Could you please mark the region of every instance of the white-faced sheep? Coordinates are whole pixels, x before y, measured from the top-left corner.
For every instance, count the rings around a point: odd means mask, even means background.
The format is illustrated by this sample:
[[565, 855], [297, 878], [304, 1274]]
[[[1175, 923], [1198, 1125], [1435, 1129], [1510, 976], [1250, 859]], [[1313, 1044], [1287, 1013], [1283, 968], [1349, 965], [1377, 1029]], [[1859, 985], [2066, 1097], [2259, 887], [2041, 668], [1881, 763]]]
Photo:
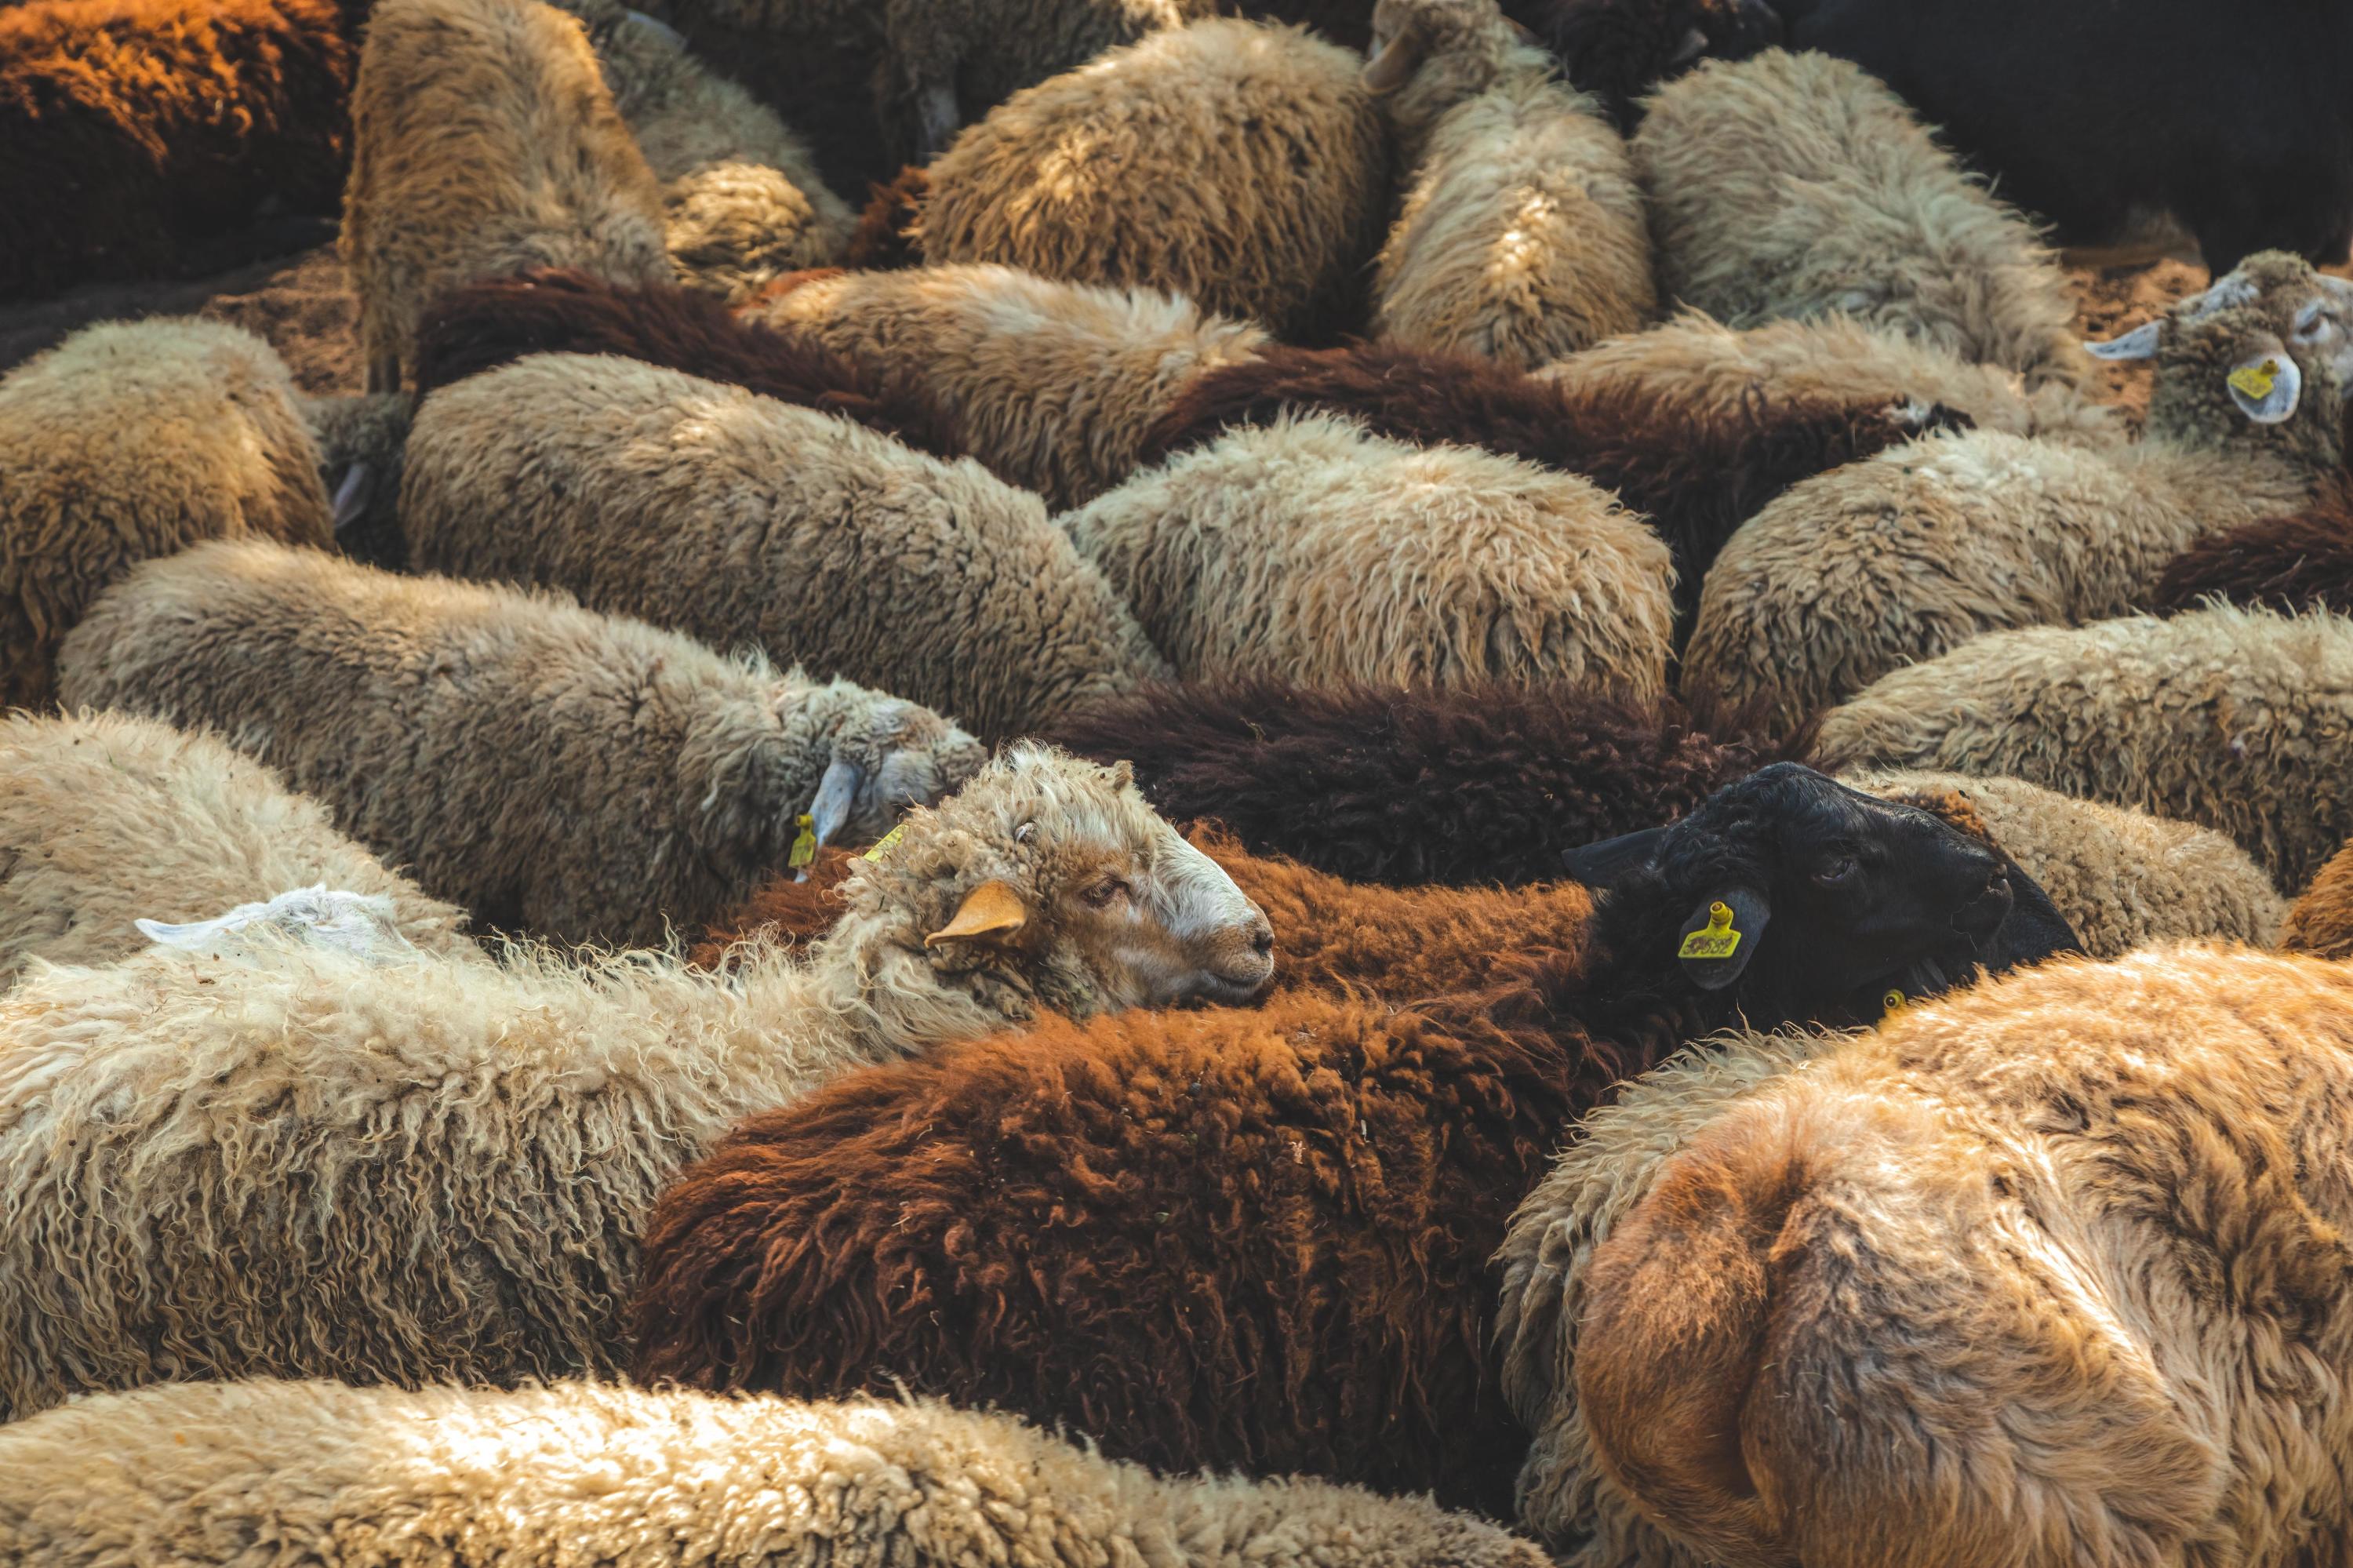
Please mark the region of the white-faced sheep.
[[1400, 214], [1377, 262], [1371, 322], [1374, 334], [1418, 348], [1477, 354], [1525, 371], [1645, 323], [1657, 305], [1646, 214], [1626, 147], [1594, 100], [1558, 80], [1551, 56], [1522, 39], [1494, 0], [1383, 0], [1374, 12], [1375, 55], [1365, 75], [1396, 133], [1400, 159], [1414, 169]]
[[440, 291], [474, 279], [542, 266], [575, 267], [618, 282], [669, 282], [675, 275], [665, 249], [662, 189], [614, 104], [580, 22], [539, 0], [381, 0], [372, 14], [352, 101], [354, 148], [339, 242], [359, 298], [359, 324], [370, 392], [396, 390], [417, 317]]
[[780, 1106], [839, 1072], [1036, 1020], [1255, 995], [1272, 972], [1268, 922], [1221, 870], [1152, 813], [1120, 771], [1022, 747], [994, 762], [956, 797], [910, 815], [901, 842], [852, 874], [842, 918], [804, 961], [754, 949], [722, 980], [655, 953], [613, 957], [584, 968], [517, 948], [497, 968], [427, 959], [386, 967], [307, 944], [223, 961], [158, 951], [105, 969], [43, 968], [0, 997], [0, 1419], [94, 1389], [209, 1377], [334, 1376], [355, 1382], [493, 1381], [617, 1371], [643, 1221], [660, 1186], [745, 1114]]
[[145, 566], [103, 597], [61, 652], [61, 689], [69, 705], [110, 705], [216, 731], [329, 807], [342, 829], [491, 926], [568, 942], [659, 943], [668, 926], [695, 928], [787, 860], [806, 816], [814, 841], [878, 839], [905, 807], [928, 803], [970, 777], [985, 758], [978, 743], [919, 705], [839, 681], [824, 685], [751, 662], [731, 662], [682, 636], [505, 588], [392, 575], [311, 551], [223, 543]]
[[2010, 366], [2033, 385], [2087, 380], [2091, 367], [2073, 336], [2073, 312], [2063, 275], [2027, 223], [1960, 171], [1895, 93], [1850, 63], [1823, 55], [1771, 49], [1740, 62], [1709, 61], [1655, 93], [1630, 148], [1649, 200], [1662, 293], [1734, 326], [1836, 313], [1935, 343], [1965, 359]]
[[1376, 249], [1388, 185], [1388, 139], [1354, 55], [1299, 30], [1218, 18], [1160, 32], [1016, 95], [966, 132], [933, 164], [913, 231], [927, 262], [998, 261], [1057, 280], [1179, 291], [1212, 311], [1254, 319], [1282, 335], [1325, 334], [1354, 317], [1361, 266]]
[[427, 895], [337, 831], [319, 803], [290, 792], [271, 772], [210, 736], [113, 713], [47, 719], [19, 713], [0, 720], [0, 986], [10, 982], [32, 959], [84, 965], [111, 962], [144, 949], [138, 919], [188, 923], [313, 884], [391, 900], [394, 927], [417, 948], [445, 954], [469, 953], [464, 910]]
[[775, 656], [921, 700], [992, 738], [1022, 733], [1089, 697], [1113, 694], [1167, 671], [1124, 604], [1049, 519], [1038, 497], [1005, 485], [970, 460], [945, 464], [848, 421], [666, 369], [607, 357], [547, 354], [530, 357], [438, 391], [421, 408], [408, 442], [400, 510], [415, 562], [432, 569], [563, 587], [601, 610], [636, 615], [723, 647], [756, 642]]
[[2353, 1505], [2340, 1457], [2353, 1441], [2353, 1308], [2343, 1234], [2353, 1222], [2353, 975], [2343, 965], [2226, 948], [2173, 946], [2108, 963], [2058, 962], [1982, 983], [1833, 1045], [1755, 1051], [1738, 1083], [1685, 1083], [1599, 1114], [1520, 1213], [1505, 1245], [1504, 1337], [1514, 1407], [1546, 1432], [1521, 1478], [1522, 1519], [1583, 1568], [1806, 1563], [1812, 1568], [2174, 1568], [2188, 1563], [2311, 1568], [2353, 1553]]
[[816, 340], [864, 369], [920, 387], [949, 413], [970, 452], [1008, 482], [1039, 493], [1054, 508], [1079, 506], [1131, 477], [1143, 440], [1187, 387], [1206, 372], [1250, 359], [1271, 341], [1261, 327], [1203, 313], [1187, 299], [1154, 291], [1113, 289], [1052, 281], [1006, 266], [977, 264], [842, 273], [810, 279], [746, 311], [752, 320]]
[[[1686, 692], [1708, 689], [1733, 702], [1758, 701], [1786, 723], [1852, 694], [1901, 664], [1933, 657], [1984, 631], [2025, 626], [2082, 624], [2147, 607], [2167, 566], [2196, 537], [2301, 508], [2341, 466], [2341, 400], [2334, 361], [2352, 342], [2306, 344], [2280, 317], [2335, 308], [2305, 262], [2272, 253], [2302, 277], [2264, 302], [2209, 307], [2203, 295], [2183, 302], [2167, 321], [2146, 438], [2133, 446], [2099, 450], [1981, 430], [1934, 437], [1799, 483], [1768, 504], [1727, 541], [1704, 581], [1682, 674]], [[2300, 311], [2282, 296], [2293, 286], [2306, 297]]]
[[56, 650], [97, 594], [134, 563], [208, 538], [254, 536], [322, 546], [330, 542], [329, 503], [289, 372], [264, 342], [237, 327], [192, 319], [94, 325], [0, 378], [0, 707], [43, 705], [51, 696]]
[[650, 1568], [764, 1568], [809, 1563], [930, 1568], [987, 1563], [1028, 1568], [1546, 1568], [1542, 1552], [1494, 1525], [1430, 1505], [1318, 1482], [1156, 1477], [1001, 1415], [956, 1411], [934, 1403], [793, 1403], [575, 1383], [501, 1392], [437, 1385], [417, 1391], [268, 1380], [153, 1389], [87, 1400], [0, 1432], [0, 1551], [21, 1568], [255, 1568], [250, 1548], [342, 1563], [358, 1551], [374, 1568], [448, 1568], [454, 1563], [539, 1568], [587, 1560]]
[[1579, 478], [1476, 449], [1443, 446], [1422, 449], [1370, 435], [1352, 419], [1317, 414], [1239, 429], [1168, 461], [1061, 520], [1080, 549], [1127, 599], [1150, 636], [1186, 679], [1270, 674], [1308, 684], [1356, 682], [1459, 684], [1484, 680], [1555, 681], [1641, 702], [1663, 695], [1672, 609], [1669, 547], [1610, 493]]
[[1818, 751], [1827, 767], [1930, 768], [1977, 776], [2009, 775], [2082, 798], [2103, 800], [2218, 829], [2248, 851], [2282, 888], [2301, 888], [2353, 831], [2353, 619], [2320, 612], [2298, 618], [2220, 607], [2162, 620], [2133, 616], [2075, 629], [2039, 628], [1983, 635], [1936, 659], [1892, 673], [1822, 718]]

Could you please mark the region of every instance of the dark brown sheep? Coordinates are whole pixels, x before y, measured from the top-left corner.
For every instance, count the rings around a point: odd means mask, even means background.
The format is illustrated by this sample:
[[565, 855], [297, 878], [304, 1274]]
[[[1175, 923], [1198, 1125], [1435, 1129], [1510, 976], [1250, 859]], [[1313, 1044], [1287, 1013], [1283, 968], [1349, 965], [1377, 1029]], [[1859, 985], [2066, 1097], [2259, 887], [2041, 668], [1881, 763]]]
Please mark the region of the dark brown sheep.
[[336, 213], [348, 152], [348, 99], [355, 56], [332, 0], [38, 0], [0, 9], [0, 211], [8, 214], [0, 251], [0, 299], [20, 297], [103, 278], [203, 274], [314, 239], [304, 224], [281, 221], [255, 228], [266, 207], [284, 219]]
[[2316, 609], [2353, 614], [2353, 488], [2340, 479], [2302, 512], [2264, 520], [2201, 538], [2166, 567], [2156, 594], [2156, 608], [2166, 613], [2193, 609], [2215, 595], [2241, 607], [2298, 613]]
[[1678, 575], [1677, 602], [1686, 618], [1707, 567], [1734, 530], [1789, 485], [1909, 440], [1926, 429], [1966, 422], [1942, 409], [1916, 418], [1890, 404], [1756, 400], [1729, 420], [1704, 415], [1630, 384], [1572, 392], [1479, 358], [1363, 344], [1340, 349], [1268, 348], [1257, 359], [1214, 369], [1194, 381], [1145, 435], [1141, 456], [1146, 464], [1212, 440], [1230, 425], [1269, 423], [1287, 410], [1323, 410], [1353, 416], [1377, 434], [1425, 446], [1442, 443], [1479, 447], [1588, 478], [1647, 515], [1673, 554]]
[[[1178, 1472], [1207, 1467], [1316, 1474], [1505, 1512], [1525, 1436], [1500, 1396], [1486, 1340], [1496, 1282], [1488, 1261], [1568, 1122], [1677, 1044], [1745, 1014], [1753, 1023], [1876, 1017], [1888, 987], [1921, 995], [1979, 960], [1999, 969], [2073, 945], [2036, 888], [1984, 844], [1928, 812], [1861, 797], [1802, 768], [1779, 766], [1724, 790], [1680, 825], [1588, 859], [1588, 874], [1615, 868], [1588, 920], [1565, 920], [1492, 988], [1399, 1012], [1377, 1001], [1297, 991], [1258, 1009], [1145, 1014], [976, 1041], [905, 1065], [850, 1075], [784, 1112], [750, 1120], [663, 1195], [650, 1226], [635, 1317], [638, 1376], [811, 1396], [894, 1384], [1071, 1425], [1118, 1455]], [[1745, 941], [1718, 957], [1679, 957], [1715, 904], [1738, 910]]]
[[1805, 737], [1775, 745], [1732, 720], [1709, 724], [1673, 705], [1641, 710], [1567, 688], [1501, 686], [1444, 692], [1388, 687], [1316, 690], [1261, 680], [1155, 686], [1085, 707], [1050, 726], [1056, 744], [1100, 760], [1130, 760], [1141, 789], [1172, 821], [1219, 821], [1252, 853], [1282, 854], [1352, 881], [1397, 885], [1541, 882], [1557, 876], [1562, 851], [1679, 818], [1716, 789], [1770, 760], [1802, 758]]
[[638, 359], [859, 422], [934, 456], [954, 459], [965, 452], [951, 418], [922, 390], [858, 366], [824, 346], [733, 315], [716, 298], [675, 288], [623, 286], [575, 270], [543, 269], [455, 289], [427, 310], [417, 334], [416, 373], [418, 395], [538, 353], [604, 353]]

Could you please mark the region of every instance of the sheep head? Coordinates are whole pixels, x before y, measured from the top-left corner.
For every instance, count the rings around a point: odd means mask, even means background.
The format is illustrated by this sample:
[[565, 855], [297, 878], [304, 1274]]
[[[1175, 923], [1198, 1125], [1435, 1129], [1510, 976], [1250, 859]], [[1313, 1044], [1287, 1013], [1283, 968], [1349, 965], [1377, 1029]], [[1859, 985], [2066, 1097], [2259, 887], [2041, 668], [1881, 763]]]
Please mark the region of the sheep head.
[[1414, 158], [1438, 119], [1447, 111], [1493, 86], [1508, 70], [1525, 69], [1549, 75], [1553, 64], [1525, 29], [1505, 16], [1497, 0], [1379, 0], [1373, 16], [1371, 48], [1362, 79], [1366, 90], [1379, 99], [1408, 157]]
[[842, 837], [852, 842], [871, 842], [886, 834], [908, 809], [940, 800], [973, 778], [987, 762], [987, 751], [976, 739], [927, 707], [837, 681], [810, 703], [830, 724], [830, 758], [809, 809], [815, 842], [822, 846]]

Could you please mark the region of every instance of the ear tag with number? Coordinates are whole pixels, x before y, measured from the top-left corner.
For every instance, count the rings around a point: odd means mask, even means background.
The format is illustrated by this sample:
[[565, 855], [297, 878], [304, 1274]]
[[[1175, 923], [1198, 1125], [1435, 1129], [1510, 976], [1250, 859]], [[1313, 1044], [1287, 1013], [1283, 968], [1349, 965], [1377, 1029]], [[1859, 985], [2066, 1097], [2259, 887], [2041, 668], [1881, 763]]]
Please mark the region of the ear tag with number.
[[879, 862], [902, 841], [905, 829], [904, 822], [894, 826], [861, 857], [869, 862]]
[[1718, 901], [1711, 904], [1706, 927], [1684, 935], [1677, 957], [1685, 959], [1720, 959], [1732, 957], [1737, 950], [1743, 934], [1732, 927], [1733, 912], [1727, 904]]

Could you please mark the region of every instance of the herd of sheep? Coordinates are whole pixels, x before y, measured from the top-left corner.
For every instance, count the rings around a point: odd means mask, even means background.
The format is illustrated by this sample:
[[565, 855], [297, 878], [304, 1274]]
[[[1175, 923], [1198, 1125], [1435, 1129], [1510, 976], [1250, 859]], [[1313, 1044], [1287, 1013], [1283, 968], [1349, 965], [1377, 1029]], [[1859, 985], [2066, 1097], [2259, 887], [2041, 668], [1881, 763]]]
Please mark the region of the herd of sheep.
[[[0, 256], [0, 291], [155, 273], [336, 191], [366, 390], [312, 397], [258, 335], [195, 316], [92, 324], [0, 377], [0, 1561], [33, 1568], [2334, 1568], [2353, 1546], [2353, 487], [2344, 474], [2353, 286], [2291, 251], [2250, 248], [2151, 322], [2086, 345], [2055, 253], [1884, 81], [1732, 0], [0, 0], [0, 206], [47, 207]], [[861, 213], [828, 170], [853, 108], [885, 172]], [[871, 72], [755, 95], [786, 38], [810, 81], [853, 39]], [[2145, 421], [2103, 397], [2100, 362], [2149, 363]]]

